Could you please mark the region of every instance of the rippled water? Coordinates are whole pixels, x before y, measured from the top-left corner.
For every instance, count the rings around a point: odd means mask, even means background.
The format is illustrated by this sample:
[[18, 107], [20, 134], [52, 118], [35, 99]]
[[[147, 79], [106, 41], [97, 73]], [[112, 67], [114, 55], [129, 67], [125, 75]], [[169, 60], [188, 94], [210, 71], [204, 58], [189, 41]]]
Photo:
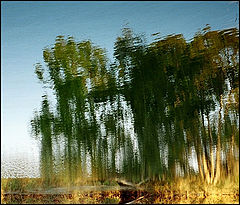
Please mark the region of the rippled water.
[[39, 166], [39, 161], [38, 156], [34, 156], [30, 155], [27, 156], [23, 154], [17, 154], [15, 152], [13, 156], [1, 156], [2, 160], [1, 161], [1, 177], [4, 178], [24, 178], [28, 177], [35, 178], [40, 177]]
[[35, 74], [44, 85], [50, 87], [55, 93], [57, 103], [51, 107], [47, 95], [42, 95], [42, 107], [31, 120], [32, 134], [40, 143], [40, 176], [50, 184], [53, 176], [66, 179], [69, 183], [87, 178], [92, 180], [103, 181], [116, 178], [123, 178], [138, 183], [147, 179], [159, 179], [198, 174], [209, 183], [214, 183], [224, 176], [237, 173], [238, 165], [239, 140], [238, 136], [239, 112], [238, 107], [239, 83], [238, 79], [239, 63], [238, 30], [234, 28], [220, 31], [212, 31], [208, 25], [189, 42], [186, 42], [182, 35], [171, 35], [159, 38], [147, 45], [141, 36], [134, 35], [130, 28], [124, 28], [115, 43], [114, 52], [115, 62], [108, 63], [104, 49], [95, 45], [90, 41], [77, 42], [71, 37], [57, 36], [54, 46], [43, 49], [43, 56], [46, 65], [36, 64]]
[[89, 40], [77, 42], [73, 37], [57, 36], [54, 45], [44, 48], [43, 53], [44, 65], [37, 63], [35, 67], [35, 73], [43, 86], [53, 90], [57, 102], [52, 105], [47, 94], [42, 95], [41, 109], [35, 112], [33, 117], [29, 121], [32, 137], [39, 145], [39, 156], [35, 156], [36, 161], [26, 155], [8, 156], [3, 156], [1, 177], [40, 177], [49, 186], [58, 179], [70, 184], [79, 181], [90, 180], [103, 182], [107, 180], [121, 178], [137, 183], [147, 180], [173, 179], [179, 176], [189, 176], [199, 174], [206, 183], [215, 183], [228, 176], [238, 176], [239, 164], [239, 61], [239, 31], [235, 28], [214, 31], [208, 26], [203, 29], [188, 43], [181, 34], [162, 37], [155, 33], [156, 39], [148, 45], [142, 36], [134, 34], [130, 28], [124, 28], [121, 35], [116, 39], [114, 49], [114, 63], [108, 60], [104, 49], [94, 44]]

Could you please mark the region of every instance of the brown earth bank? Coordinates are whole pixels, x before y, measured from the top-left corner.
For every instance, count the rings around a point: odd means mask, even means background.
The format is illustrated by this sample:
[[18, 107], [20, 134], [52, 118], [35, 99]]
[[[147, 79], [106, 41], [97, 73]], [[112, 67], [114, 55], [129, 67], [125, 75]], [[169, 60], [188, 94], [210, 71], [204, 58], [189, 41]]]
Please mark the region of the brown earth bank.
[[3, 194], [2, 203], [7, 204], [40, 204], [38, 203], [45, 204], [101, 204], [184, 204], [217, 204], [221, 203], [228, 204], [239, 204], [239, 193], [232, 194], [234, 193], [207, 194], [205, 193], [173, 193], [154, 193], [141, 190], [122, 190], [118, 191], [114, 191], [96, 191], [69, 193], [65, 194], [61, 193], [7, 193]]

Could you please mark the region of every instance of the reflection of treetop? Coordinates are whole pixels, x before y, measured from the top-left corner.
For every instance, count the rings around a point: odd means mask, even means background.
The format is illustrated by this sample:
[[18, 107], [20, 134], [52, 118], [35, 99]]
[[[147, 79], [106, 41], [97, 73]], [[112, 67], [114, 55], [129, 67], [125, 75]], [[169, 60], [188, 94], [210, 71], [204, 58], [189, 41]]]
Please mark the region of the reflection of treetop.
[[[93, 179], [103, 180], [110, 177], [122, 176], [137, 182], [147, 178], [160, 179], [165, 176], [174, 178], [178, 175], [189, 175], [196, 171], [206, 183], [216, 183], [220, 181], [220, 176], [227, 175], [234, 172], [235, 152], [239, 145], [238, 133], [239, 93], [239, 32], [236, 28], [214, 31], [208, 26], [197, 33], [190, 42], [186, 42], [182, 34], [174, 34], [158, 38], [148, 46], [140, 35], [136, 35], [128, 28], [122, 29], [122, 35], [117, 38], [114, 47], [115, 62], [109, 65], [104, 49], [93, 45], [90, 40], [77, 42], [71, 37], [58, 36], [53, 47], [44, 49], [43, 57], [46, 64], [46, 68], [36, 63], [35, 72], [40, 81], [44, 84], [50, 83], [55, 91], [57, 102], [55, 111], [50, 111], [47, 97], [43, 98], [42, 111], [36, 114], [32, 123], [32, 128], [34, 135], [40, 135], [42, 147], [41, 158], [42, 168], [42, 176], [51, 181], [50, 173], [65, 173], [71, 181], [76, 177], [83, 177], [90, 173]], [[230, 160], [226, 166], [221, 157], [221, 151]], [[60, 155], [56, 154], [57, 145], [60, 140], [63, 147], [58, 149]], [[194, 156], [198, 167], [189, 159]], [[53, 160], [57, 167], [58, 172], [54, 171]]]
[[[58, 90], [58, 87], [69, 80], [77, 79], [82, 81], [82, 86], [84, 87], [86, 83], [86, 79], [90, 80], [92, 86], [97, 86], [102, 85], [105, 83], [107, 76], [106, 64], [107, 62], [106, 56], [104, 50], [98, 47], [93, 45], [90, 41], [84, 41], [77, 43], [74, 41], [73, 37], [69, 37], [65, 40], [63, 36], [57, 36], [55, 44], [52, 48], [44, 48], [43, 54], [44, 60], [48, 68], [48, 73], [50, 78], [50, 82], [54, 84], [54, 89]], [[43, 81], [43, 70], [41, 65], [37, 64], [35, 72], [40, 80]]]

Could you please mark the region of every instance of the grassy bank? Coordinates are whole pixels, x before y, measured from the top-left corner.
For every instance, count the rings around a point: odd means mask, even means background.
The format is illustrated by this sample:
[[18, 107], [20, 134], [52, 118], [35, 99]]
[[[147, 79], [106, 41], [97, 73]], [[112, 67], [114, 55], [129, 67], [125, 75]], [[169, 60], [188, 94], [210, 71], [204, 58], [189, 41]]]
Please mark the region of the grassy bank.
[[[115, 181], [95, 182], [86, 182], [82, 183], [78, 182], [78, 190], [73, 189], [69, 192], [59, 193], [52, 191], [54, 186], [46, 188], [44, 184], [40, 178], [23, 178], [1, 179], [1, 203], [6, 204], [12, 203], [19, 204], [24, 203], [28, 204], [32, 203], [35, 204], [39, 203], [48, 204], [50, 203], [55, 204], [67, 204], [71, 203], [75, 204], [80, 203], [89, 204], [87, 203], [96, 204], [105, 204], [112, 203], [110, 204], [126, 203], [145, 204], [143, 203], [152, 204], [168, 204], [173, 203], [177, 204], [186, 203], [190, 204], [207, 203], [213, 204], [220, 203], [231, 203], [235, 204], [239, 203], [239, 181], [237, 177], [235, 181], [227, 178], [217, 185], [210, 185], [201, 182], [198, 177], [193, 177], [189, 178], [178, 178], [173, 181], [148, 181], [144, 183], [139, 187], [135, 189], [115, 189], [120, 187]], [[82, 187], [87, 187], [86, 185], [97, 188], [94, 190], [91, 189], [83, 191]], [[108, 186], [108, 190], [102, 188]]]

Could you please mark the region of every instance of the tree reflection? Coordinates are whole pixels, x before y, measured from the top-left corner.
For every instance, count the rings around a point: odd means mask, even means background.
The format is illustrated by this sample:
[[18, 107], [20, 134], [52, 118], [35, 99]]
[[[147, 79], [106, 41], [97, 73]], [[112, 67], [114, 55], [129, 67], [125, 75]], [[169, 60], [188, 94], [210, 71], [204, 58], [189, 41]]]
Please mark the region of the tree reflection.
[[43, 84], [49, 86], [54, 90], [57, 101], [55, 111], [50, 111], [47, 96], [43, 96], [41, 112], [36, 113], [32, 121], [32, 130], [34, 135], [39, 137], [41, 144], [41, 175], [48, 184], [54, 176], [59, 177], [66, 176], [69, 183], [89, 177], [93, 180], [103, 181], [117, 177], [121, 177], [137, 183], [146, 179], [159, 180], [166, 178], [173, 179], [178, 176], [187, 176], [193, 174], [196, 169], [189, 159], [196, 152], [197, 172], [205, 183], [217, 183], [226, 177], [232, 177], [238, 174], [239, 131], [238, 127], [239, 123], [239, 31], [235, 28], [218, 31], [213, 31], [207, 26], [196, 34], [191, 42], [187, 42], [181, 34], [158, 37], [151, 44], [147, 45], [143, 36], [135, 35], [130, 28], [124, 28], [121, 35], [116, 39], [114, 55], [115, 59], [114, 63], [110, 64], [103, 49], [94, 45], [91, 41], [77, 42], [71, 37], [58, 36], [53, 47], [44, 49], [43, 56], [46, 66], [36, 65], [35, 73]]

